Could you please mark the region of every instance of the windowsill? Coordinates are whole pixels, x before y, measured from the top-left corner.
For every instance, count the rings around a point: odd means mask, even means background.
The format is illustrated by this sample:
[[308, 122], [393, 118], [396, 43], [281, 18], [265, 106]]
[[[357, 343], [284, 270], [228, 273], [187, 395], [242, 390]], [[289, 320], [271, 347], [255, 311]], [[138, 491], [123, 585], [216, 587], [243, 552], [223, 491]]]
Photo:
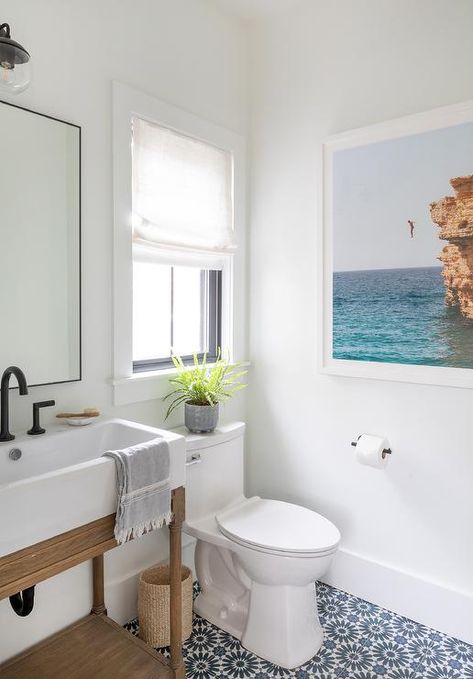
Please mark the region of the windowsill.
[[[121, 405], [159, 399], [163, 398], [169, 390], [169, 378], [178, 373], [176, 369], [171, 367], [156, 371], [135, 373], [129, 377], [116, 379], [112, 380], [114, 405]], [[240, 361], [239, 365], [246, 368], [250, 366], [250, 361]], [[215, 364], [207, 364], [210, 367]], [[188, 368], [192, 369], [193, 365]]]
[[133, 373], [131, 377], [116, 379], [111, 383], [115, 386], [128, 383], [131, 381], [157, 379], [163, 376], [167, 377], [177, 372], [175, 368], [171, 367], [167, 367], [162, 369], [150, 371], [145, 371]]

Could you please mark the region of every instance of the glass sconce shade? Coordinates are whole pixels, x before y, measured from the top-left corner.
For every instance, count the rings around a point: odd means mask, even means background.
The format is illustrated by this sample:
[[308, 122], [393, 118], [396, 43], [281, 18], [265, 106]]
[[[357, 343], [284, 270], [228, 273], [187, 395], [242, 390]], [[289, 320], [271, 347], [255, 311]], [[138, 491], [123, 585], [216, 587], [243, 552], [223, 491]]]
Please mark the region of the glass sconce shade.
[[31, 62], [30, 55], [22, 45], [11, 39], [9, 25], [5, 23], [0, 25], [0, 91], [6, 92], [13, 94], [21, 92], [27, 88], [30, 82], [31, 76]]

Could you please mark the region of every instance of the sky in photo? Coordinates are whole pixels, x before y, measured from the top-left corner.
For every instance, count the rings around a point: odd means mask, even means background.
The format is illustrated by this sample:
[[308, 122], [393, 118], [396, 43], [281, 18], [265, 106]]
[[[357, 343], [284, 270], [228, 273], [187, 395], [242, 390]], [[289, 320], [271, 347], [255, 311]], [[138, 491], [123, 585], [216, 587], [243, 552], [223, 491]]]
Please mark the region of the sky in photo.
[[[452, 177], [473, 174], [473, 122], [451, 127], [335, 152], [333, 165], [334, 171], [333, 181], [334, 207], [333, 213], [334, 271], [343, 271], [441, 266], [437, 258], [446, 243], [438, 238], [439, 228], [431, 221], [429, 205], [447, 195], [454, 195], [449, 182]], [[415, 235], [411, 240], [408, 219], [415, 221]]]

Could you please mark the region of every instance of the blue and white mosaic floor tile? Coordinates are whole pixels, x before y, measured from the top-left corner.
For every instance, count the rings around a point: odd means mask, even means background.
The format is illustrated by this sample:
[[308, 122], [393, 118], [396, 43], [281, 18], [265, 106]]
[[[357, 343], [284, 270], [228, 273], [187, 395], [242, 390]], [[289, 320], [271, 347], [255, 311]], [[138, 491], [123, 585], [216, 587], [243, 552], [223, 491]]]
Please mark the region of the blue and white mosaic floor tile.
[[[188, 679], [434, 679], [473, 679], [473, 646], [465, 643], [326, 585], [317, 583], [318, 606], [321, 623], [325, 631], [324, 643], [318, 654], [303, 666], [294, 670], [286, 670], [265, 661], [244, 649], [236, 639], [195, 615], [192, 636], [183, 647]], [[134, 620], [126, 626], [133, 634], [138, 634], [138, 622]]]

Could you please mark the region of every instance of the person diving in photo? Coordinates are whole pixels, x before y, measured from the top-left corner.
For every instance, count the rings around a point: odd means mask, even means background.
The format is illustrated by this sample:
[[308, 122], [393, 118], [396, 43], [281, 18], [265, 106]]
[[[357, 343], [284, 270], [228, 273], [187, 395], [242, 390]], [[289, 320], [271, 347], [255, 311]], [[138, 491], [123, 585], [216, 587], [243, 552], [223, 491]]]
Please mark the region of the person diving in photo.
[[410, 229], [410, 237], [413, 238], [414, 238], [415, 223], [413, 220], [409, 219], [408, 221], [407, 219]]

